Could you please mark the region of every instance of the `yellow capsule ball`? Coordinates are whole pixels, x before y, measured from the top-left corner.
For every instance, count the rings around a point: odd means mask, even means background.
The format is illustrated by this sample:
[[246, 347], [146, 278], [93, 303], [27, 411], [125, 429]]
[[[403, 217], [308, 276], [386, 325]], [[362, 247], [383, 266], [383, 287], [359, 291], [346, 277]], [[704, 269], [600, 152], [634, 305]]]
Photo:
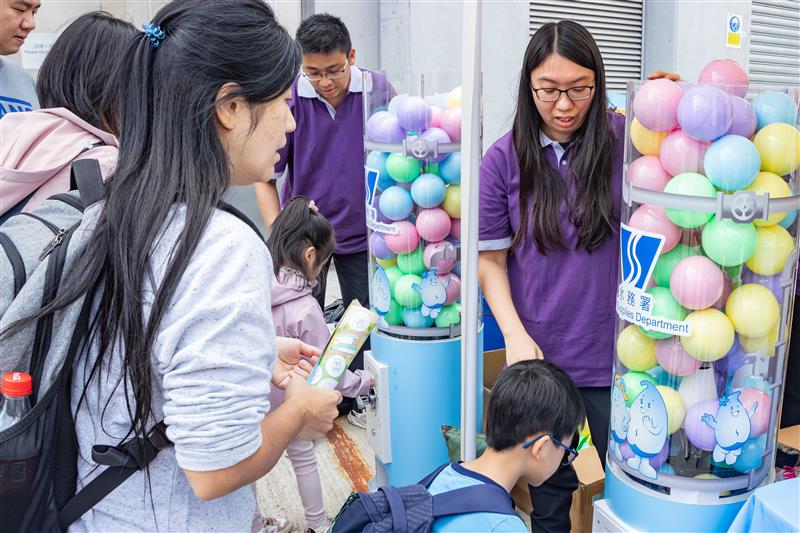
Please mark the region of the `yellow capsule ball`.
[[757, 354], [764, 357], [772, 357], [775, 353], [775, 345], [778, 339], [779, 329], [780, 324], [778, 321], [768, 335], [760, 337], [748, 337], [739, 335], [739, 340], [742, 347], [746, 353], [750, 353]]
[[389, 259], [385, 260], [379, 259], [377, 258], [375, 259], [378, 265], [379, 265], [385, 269], [392, 266], [397, 265], [397, 258], [398, 257], [394, 256]]
[[753, 142], [758, 150], [761, 157], [761, 170], [774, 173], [782, 176], [790, 174], [800, 166], [800, 133], [794, 126], [784, 123], [771, 123], [759, 130], [753, 138]]
[[447, 101], [447, 106], [449, 109], [462, 107], [462, 87], [460, 86], [454, 89], [448, 94]]
[[689, 324], [691, 335], [680, 337], [684, 350], [690, 355], [703, 362], [712, 362], [725, 356], [733, 345], [735, 335], [733, 326], [730, 319], [723, 313], [716, 309], [711, 308], [703, 310], [695, 311], [689, 314], [685, 319]]
[[[792, 192], [790, 187], [786, 181], [776, 174], [769, 172], [760, 172], [752, 184], [745, 190], [750, 190], [759, 195], [764, 194], [769, 194], [770, 199], [792, 196]], [[757, 226], [765, 226], [774, 225], [783, 220], [787, 213], [785, 212], [772, 212], [772, 209], [767, 219], [756, 219], [753, 223]]]
[[447, 186], [444, 200], [441, 205], [441, 206], [451, 218], [461, 219], [461, 202], [460, 185], [450, 185]]
[[725, 311], [736, 332], [745, 337], [761, 337], [769, 334], [779, 319], [780, 308], [776, 298], [768, 288], [757, 284], [745, 284], [732, 291], [726, 303]]
[[629, 369], [635, 371], [646, 371], [655, 366], [657, 362], [655, 348], [656, 344], [656, 340], [645, 334], [638, 326], [631, 324], [626, 327], [618, 336], [616, 344], [616, 348], [619, 359], [622, 364]]
[[757, 227], [755, 252], [746, 262], [747, 267], [758, 275], [771, 276], [783, 271], [789, 256], [794, 247], [794, 241], [789, 232], [779, 225]]
[[634, 118], [631, 124], [630, 131], [630, 137], [633, 144], [637, 151], [643, 155], [659, 156], [661, 144], [670, 132], [655, 132], [644, 127], [638, 120]]
[[656, 386], [666, 406], [668, 421], [668, 433], [671, 434], [677, 431], [683, 424], [686, 413], [686, 408], [682, 398], [676, 390], [667, 386]]

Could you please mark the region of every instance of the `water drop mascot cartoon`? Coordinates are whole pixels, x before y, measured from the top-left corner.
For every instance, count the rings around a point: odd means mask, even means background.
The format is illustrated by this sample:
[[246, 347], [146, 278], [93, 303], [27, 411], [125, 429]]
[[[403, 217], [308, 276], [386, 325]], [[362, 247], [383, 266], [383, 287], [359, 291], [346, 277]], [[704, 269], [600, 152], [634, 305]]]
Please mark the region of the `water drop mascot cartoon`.
[[627, 459], [627, 465], [631, 468], [638, 471], [648, 478], [657, 479], [658, 474], [648, 461], [659, 454], [665, 445], [668, 434], [668, 418], [666, 406], [655, 385], [649, 381], [644, 380], [640, 383], [644, 388], [635, 398], [629, 410], [630, 414], [630, 420], [627, 438], [635, 457]]
[[625, 391], [625, 384], [620, 375], [615, 375], [612, 390], [611, 398], [612, 404], [610, 422], [610, 431], [612, 439], [610, 443], [610, 449], [619, 462], [624, 461], [620, 446], [627, 438], [631, 416], [626, 404], [628, 397]]
[[443, 280], [438, 277], [436, 267], [424, 273], [422, 279], [422, 286], [415, 283], [411, 287], [421, 295], [422, 301], [421, 314], [435, 319], [439, 314], [446, 300], [446, 288], [450, 281], [449, 277]]
[[370, 299], [375, 312], [385, 321], [384, 317], [390, 311], [391, 305], [391, 288], [388, 276], [383, 268], [378, 265], [373, 275], [372, 292]]
[[751, 428], [750, 418], [754, 415], [759, 404], [756, 401], [748, 411], [739, 399], [740, 391], [735, 391], [719, 400], [719, 407], [715, 417], [708, 413], [704, 413], [701, 418], [703, 422], [715, 430], [716, 445], [713, 451], [713, 460], [719, 463], [724, 462], [728, 465], [733, 465], [740, 454], [745, 443], [750, 436]]

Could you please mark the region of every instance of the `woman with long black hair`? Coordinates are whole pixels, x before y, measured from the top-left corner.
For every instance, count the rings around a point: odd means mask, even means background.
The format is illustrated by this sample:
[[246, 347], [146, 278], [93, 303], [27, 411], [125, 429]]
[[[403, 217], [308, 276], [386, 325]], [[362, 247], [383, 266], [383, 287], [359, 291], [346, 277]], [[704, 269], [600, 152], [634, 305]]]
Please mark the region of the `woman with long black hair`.
[[[590, 430], [602, 461], [606, 458], [615, 316], [614, 308], [619, 252], [619, 226], [625, 122], [623, 116], [608, 109], [604, 68], [600, 50], [589, 32], [575, 21], [544, 24], [532, 37], [525, 52], [520, 78], [516, 113], [511, 131], [500, 138], [485, 154], [480, 170], [480, 233], [479, 276], [481, 287], [505, 338], [508, 365], [523, 359], [545, 358], [561, 366], [577, 384], [586, 408]], [[531, 491], [533, 501], [532, 526], [535, 532], [561, 532], [570, 530], [569, 510], [574, 489], [579, 485], [573, 468], [564, 465], [547, 483]], [[651, 77], [678, 77], [660, 72]]]
[[[248, 486], [272, 469], [291, 440], [317, 438], [331, 428], [340, 394], [310, 387], [295, 374], [298, 352], [312, 352], [306, 344], [276, 342], [270, 309], [271, 260], [265, 243], [244, 221], [220, 208], [227, 187], [269, 181], [287, 135], [295, 126], [286, 101], [300, 65], [301, 51], [262, 0], [176, 0], [164, 7], [127, 48], [125, 68], [120, 71], [119, 118], [120, 147], [117, 169], [107, 182], [105, 202], [85, 215], [98, 217], [88, 245], [62, 284], [63, 292], [32, 319], [54, 314], [86, 294], [95, 302], [86, 345], [74, 364], [72, 404], [79, 450], [78, 491], [100, 472], [93, 460], [92, 445], [117, 443], [145, 435], [162, 418], [174, 447], [163, 450], [144, 472], [136, 473], [71, 526], [69, 531], [249, 531], [255, 502]], [[270, 412], [268, 398], [269, 384], [287, 386], [284, 404]]]

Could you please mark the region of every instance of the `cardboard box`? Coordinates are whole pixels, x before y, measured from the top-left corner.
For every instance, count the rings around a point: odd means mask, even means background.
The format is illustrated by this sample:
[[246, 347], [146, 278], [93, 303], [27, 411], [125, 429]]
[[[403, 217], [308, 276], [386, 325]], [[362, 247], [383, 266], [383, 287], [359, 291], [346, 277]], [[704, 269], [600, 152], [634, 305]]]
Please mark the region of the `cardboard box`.
[[800, 452], [800, 425], [780, 429], [778, 433], [778, 442], [784, 446], [793, 450]]
[[[573, 494], [573, 499], [570, 514], [572, 533], [583, 533], [592, 531], [593, 498], [604, 491], [604, 473], [596, 449], [592, 447], [580, 451], [579, 456], [573, 463], [579, 482], [579, 487]], [[486, 412], [492, 388], [505, 365], [505, 350], [495, 350], [484, 353], [484, 383], [483, 389], [484, 411], [484, 421], [486, 418]], [[533, 508], [527, 484], [521, 481], [513, 488], [511, 495], [516, 506], [526, 514], [530, 514]]]

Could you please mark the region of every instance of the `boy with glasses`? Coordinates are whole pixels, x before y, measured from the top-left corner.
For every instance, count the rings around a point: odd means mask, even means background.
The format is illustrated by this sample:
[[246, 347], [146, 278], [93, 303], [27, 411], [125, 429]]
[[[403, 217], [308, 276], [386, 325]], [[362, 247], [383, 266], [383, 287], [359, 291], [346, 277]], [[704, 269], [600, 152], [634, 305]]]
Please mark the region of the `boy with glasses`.
[[[427, 488], [433, 495], [482, 483], [499, 486], [508, 494], [521, 478], [533, 486], [541, 486], [562, 465], [569, 465], [579, 454], [574, 448], [578, 431], [585, 418], [584, 408], [576, 385], [564, 371], [546, 360], [526, 360], [514, 364], [503, 371], [493, 389], [489, 403], [486, 424], [487, 449], [479, 459], [463, 463], [453, 463], [442, 471]], [[492, 531], [528, 532], [528, 528], [521, 518], [495, 513], [476, 512], [437, 519], [433, 525], [433, 532]]]
[[[396, 93], [384, 76], [355, 66], [356, 53], [345, 25], [339, 18], [328, 14], [316, 14], [302, 21], [296, 33], [296, 39], [303, 51], [301, 74], [293, 86], [290, 107], [296, 122], [296, 130], [287, 136], [287, 146], [280, 151], [280, 161], [275, 167], [276, 176], [282, 172], [285, 178], [279, 200], [276, 181], [256, 185], [256, 192], [261, 213], [267, 226], [271, 226], [280, 211], [280, 205], [301, 194], [314, 201], [320, 212], [333, 226], [336, 237], [336, 246], [332, 256], [345, 307], [356, 298], [364, 307], [369, 305], [367, 240], [365, 208], [363, 98], [365, 92], [390, 98]], [[323, 309], [329, 261], [324, 267], [314, 294]], [[364, 417], [355, 411], [347, 417], [354, 425], [366, 428]], [[350, 370], [363, 369], [363, 350], [355, 357]], [[354, 408], [354, 401], [344, 401], [339, 411], [348, 412]]]

